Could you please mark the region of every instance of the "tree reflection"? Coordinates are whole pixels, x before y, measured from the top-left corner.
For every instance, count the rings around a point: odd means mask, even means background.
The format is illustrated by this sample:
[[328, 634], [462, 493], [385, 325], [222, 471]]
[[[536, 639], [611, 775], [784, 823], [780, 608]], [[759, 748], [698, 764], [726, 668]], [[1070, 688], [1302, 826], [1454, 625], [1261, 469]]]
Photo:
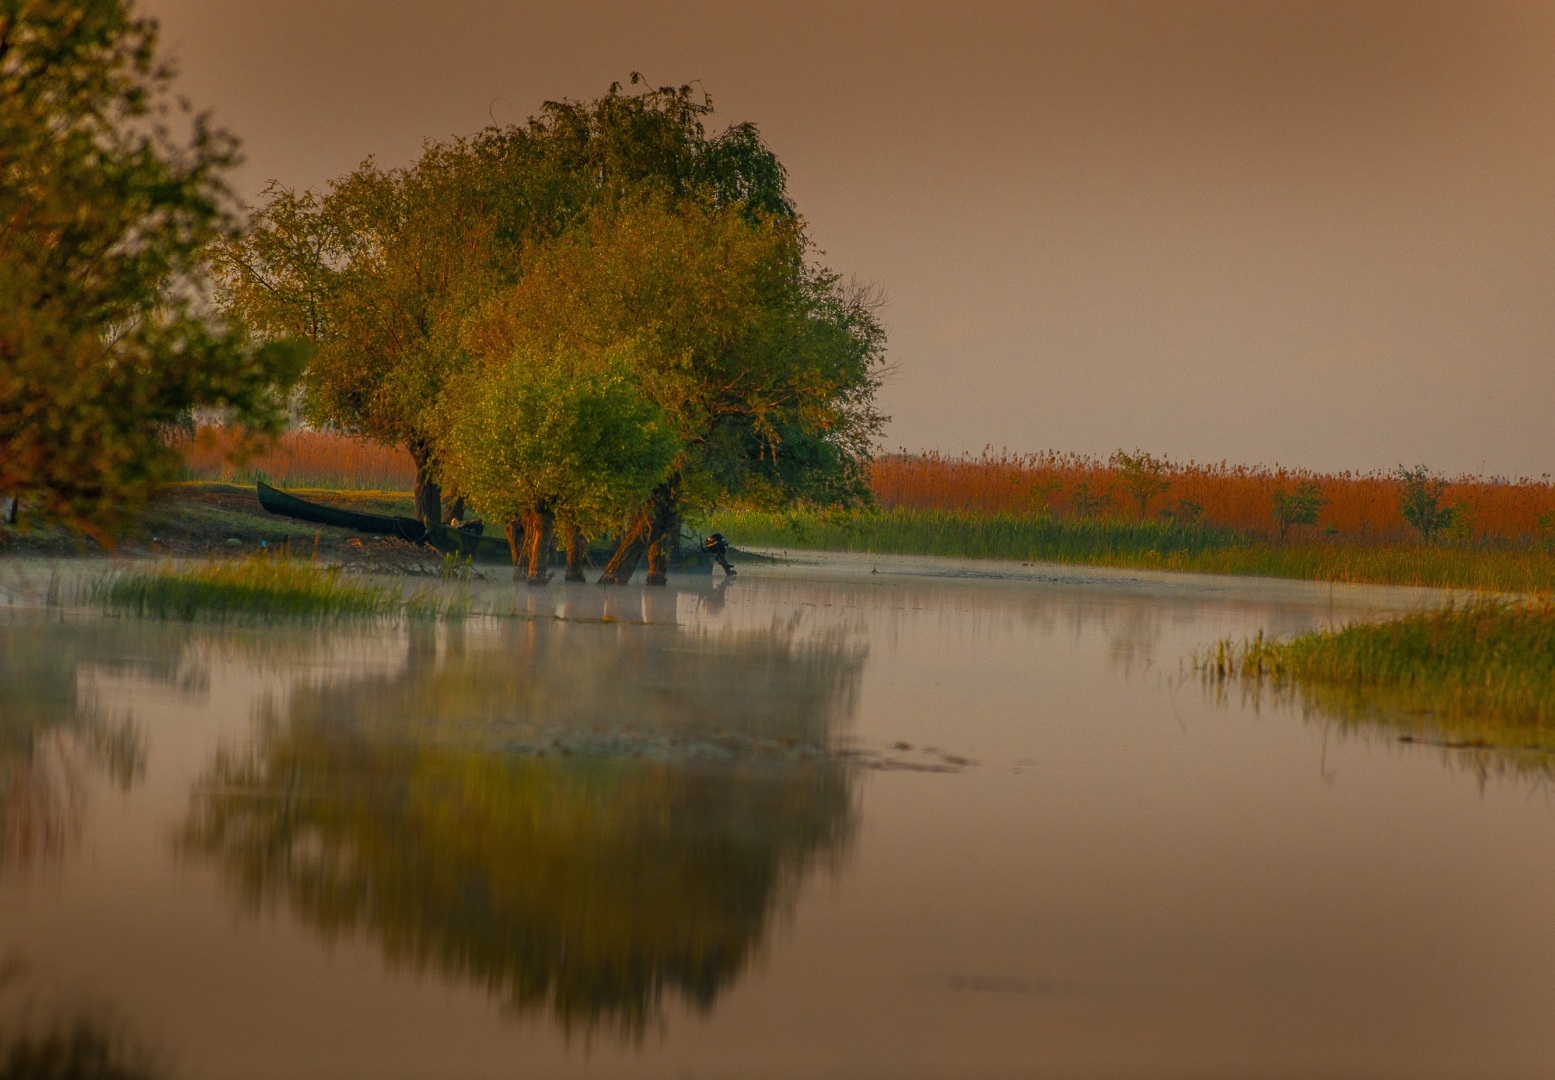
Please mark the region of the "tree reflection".
[[806, 640], [791, 625], [735, 634], [694, 634], [672, 626], [522, 623], [500, 635], [467, 637], [459, 627], [412, 630], [402, 671], [296, 688], [261, 724], [261, 734], [246, 752], [219, 756], [195, 797], [183, 849], [219, 860], [251, 903], [281, 902], [327, 937], [358, 930], [376, 937], [390, 961], [481, 983], [516, 1009], [550, 1008], [565, 1027], [641, 1033], [670, 993], [706, 1009], [759, 949], [772, 914], [790, 905], [809, 867], [841, 849], [854, 819], [850, 773], [828, 750], [831, 733], [852, 711], [865, 652], [840, 637]]
[[144, 744], [139, 730], [128, 715], [114, 715], [83, 685], [82, 668], [96, 665], [105, 657], [105, 628], [88, 629], [74, 624], [29, 620], [0, 623], [0, 865], [22, 866], [63, 855], [78, 830], [87, 776], [100, 769], [117, 787], [127, 790], [144, 770]]

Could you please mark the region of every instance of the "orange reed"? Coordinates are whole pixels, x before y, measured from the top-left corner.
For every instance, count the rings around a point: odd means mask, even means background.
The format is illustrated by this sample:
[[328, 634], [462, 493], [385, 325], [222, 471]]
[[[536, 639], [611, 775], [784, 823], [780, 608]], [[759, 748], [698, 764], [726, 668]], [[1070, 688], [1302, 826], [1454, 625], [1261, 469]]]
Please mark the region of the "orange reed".
[[390, 448], [345, 435], [305, 429], [286, 432], [271, 444], [253, 445], [232, 429], [203, 426], [183, 447], [186, 475], [191, 479], [246, 483], [260, 477], [280, 486], [344, 488], [374, 490], [411, 490], [416, 469], [410, 454], [401, 448]]
[[[879, 504], [888, 508], [979, 510], [983, 512], [1073, 514], [1088, 508], [1090, 512], [1130, 517], [1138, 513], [1119, 469], [1100, 459], [1052, 451], [1022, 455], [985, 449], [979, 456], [895, 453], [877, 458], [871, 468], [872, 489]], [[1150, 501], [1148, 512], [1154, 514], [1188, 500], [1197, 505], [1210, 523], [1268, 537], [1278, 533], [1271, 512], [1274, 493], [1305, 482], [1317, 483], [1328, 502], [1321, 512], [1317, 527], [1359, 539], [1392, 542], [1411, 538], [1412, 532], [1401, 517], [1398, 481], [1384, 472], [1321, 474], [1304, 470], [1190, 462], [1168, 464], [1163, 475], [1170, 487]], [[1510, 480], [1463, 475], [1448, 482], [1442, 503], [1462, 505], [1466, 529], [1475, 537], [1497, 540], [1519, 540], [1548, 534], [1555, 521], [1555, 487], [1548, 478]]]

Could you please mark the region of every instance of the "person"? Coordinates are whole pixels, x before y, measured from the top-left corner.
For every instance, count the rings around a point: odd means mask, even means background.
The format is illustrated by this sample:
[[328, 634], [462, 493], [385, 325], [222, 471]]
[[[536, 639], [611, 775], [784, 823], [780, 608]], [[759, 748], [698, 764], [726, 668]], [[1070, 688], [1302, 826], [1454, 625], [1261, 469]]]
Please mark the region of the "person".
[[726, 577], [735, 575], [737, 570], [727, 561], [726, 554], [729, 546], [722, 534], [714, 533], [707, 537], [704, 543], [704, 548], [725, 571]]

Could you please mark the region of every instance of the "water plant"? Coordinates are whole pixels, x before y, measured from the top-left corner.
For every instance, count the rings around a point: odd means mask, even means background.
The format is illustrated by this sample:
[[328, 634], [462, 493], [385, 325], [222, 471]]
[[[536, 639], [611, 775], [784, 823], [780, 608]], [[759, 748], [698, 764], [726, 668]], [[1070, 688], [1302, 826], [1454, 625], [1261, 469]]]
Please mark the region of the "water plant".
[[332, 618], [397, 616], [429, 617], [456, 613], [437, 597], [419, 592], [407, 598], [395, 587], [368, 582], [341, 581], [341, 568], [265, 555], [233, 560], [215, 560], [199, 565], [164, 565], [109, 575], [92, 585], [90, 597], [107, 608], [142, 617], [189, 621], [200, 619], [312, 620]]
[[1274, 642], [1259, 636], [1239, 643], [1223, 640], [1195, 657], [1195, 667], [1206, 680], [1217, 683], [1235, 679], [1294, 692], [1304, 704], [1346, 715], [1374, 714], [1447, 733], [1472, 725], [1481, 742], [1555, 749], [1555, 604], [1547, 599], [1514, 602], [1487, 598], [1421, 611], [1376, 623], [1357, 623]]

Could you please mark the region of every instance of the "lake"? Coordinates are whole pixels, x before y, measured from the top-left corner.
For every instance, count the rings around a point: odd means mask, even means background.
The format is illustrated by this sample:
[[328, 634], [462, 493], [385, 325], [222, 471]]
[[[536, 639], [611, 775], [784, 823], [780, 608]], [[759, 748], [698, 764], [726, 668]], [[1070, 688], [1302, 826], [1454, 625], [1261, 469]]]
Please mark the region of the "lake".
[[1205, 687], [1188, 658], [1220, 637], [1290, 633], [1439, 600], [1418, 591], [842, 556], [747, 569], [730, 582], [684, 577], [659, 590], [475, 582], [476, 606], [513, 608], [504, 618], [304, 628], [167, 624], [106, 617], [69, 601], [88, 565], [0, 564], [0, 1024], [14, 1034], [80, 1018], [167, 1075], [198, 1077], [577, 1077], [1530, 1076], [1555, 1072], [1555, 812], [1540, 763], [1401, 740], [1388, 726], [1327, 716], [1271, 695]]

